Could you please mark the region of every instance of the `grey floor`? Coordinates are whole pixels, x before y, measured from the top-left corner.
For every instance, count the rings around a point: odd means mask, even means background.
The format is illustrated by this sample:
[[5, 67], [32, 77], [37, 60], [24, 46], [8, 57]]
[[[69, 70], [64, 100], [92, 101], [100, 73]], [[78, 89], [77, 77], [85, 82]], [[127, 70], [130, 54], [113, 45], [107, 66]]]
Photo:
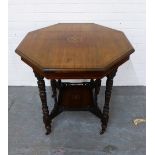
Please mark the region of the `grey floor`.
[[[52, 127], [52, 133], [46, 137], [44, 127], [42, 122], [41, 103], [38, 95], [38, 91], [37, 87], [9, 87], [9, 123], [8, 121], [9, 129], [9, 155], [145, 155], [145, 123], [135, 126], [132, 121], [136, 118], [145, 118], [145, 87], [113, 87], [113, 91], [111, 100], [110, 111], [110, 118], [107, 130], [104, 135], [99, 135], [100, 125], [100, 120], [90, 113], [88, 112], [64, 112], [54, 119]], [[103, 86], [100, 92], [99, 99], [100, 106], [101, 108], [104, 100], [104, 88]], [[51, 109], [53, 105], [53, 101], [50, 97], [51, 92], [49, 86], [47, 89], [48, 99], [48, 103]]]

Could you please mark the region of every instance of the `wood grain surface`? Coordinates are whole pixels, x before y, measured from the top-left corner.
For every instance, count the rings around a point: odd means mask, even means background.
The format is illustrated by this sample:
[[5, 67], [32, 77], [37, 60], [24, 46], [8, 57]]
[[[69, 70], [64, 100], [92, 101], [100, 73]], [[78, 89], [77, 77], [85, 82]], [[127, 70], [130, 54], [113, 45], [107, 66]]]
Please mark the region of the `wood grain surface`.
[[20, 55], [23, 60], [34, 69], [38, 69], [38, 71], [43, 72], [57, 71], [66, 72], [96, 71], [106, 71], [113, 66], [114, 66], [123, 60], [129, 59], [130, 54], [134, 52], [134, 49], [126, 37], [123, 32], [112, 29], [106, 27], [91, 23], [61, 23], [34, 31], [28, 33], [23, 40], [16, 49], [16, 53]]

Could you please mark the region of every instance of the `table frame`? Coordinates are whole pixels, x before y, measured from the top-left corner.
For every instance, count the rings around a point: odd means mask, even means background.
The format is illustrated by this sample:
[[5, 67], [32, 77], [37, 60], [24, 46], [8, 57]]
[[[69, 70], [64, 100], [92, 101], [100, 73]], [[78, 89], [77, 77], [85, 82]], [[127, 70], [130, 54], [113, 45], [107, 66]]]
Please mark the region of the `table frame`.
[[[105, 97], [105, 101], [102, 112], [98, 106], [97, 98], [100, 90], [101, 84], [101, 79], [91, 79], [90, 82], [77, 83], [61, 82], [61, 79], [55, 80], [57, 79], [51, 79], [50, 84], [51, 82], [51, 87], [53, 92], [52, 96], [54, 100], [54, 106], [52, 111], [50, 112], [49, 112], [47, 103], [46, 90], [45, 86], [44, 77], [39, 74], [34, 70], [35, 77], [36, 77], [38, 81], [37, 80], [38, 85], [39, 93], [42, 104], [43, 121], [45, 126], [46, 131], [46, 135], [50, 134], [51, 132], [51, 123], [54, 118], [59, 114], [65, 110], [72, 110], [89, 111], [99, 117], [101, 121], [101, 129], [100, 134], [103, 134], [106, 130], [109, 118], [109, 106], [111, 95], [113, 84], [113, 79], [116, 74], [117, 70], [117, 68], [116, 68], [112, 70], [105, 76], [107, 77], [106, 84]], [[60, 96], [58, 96], [57, 91], [58, 89], [60, 93], [60, 90], [64, 87], [68, 86], [75, 87], [73, 86], [79, 84], [81, 87], [86, 86], [90, 88], [92, 90], [94, 90], [93, 97], [94, 101], [92, 105], [89, 107], [82, 108], [78, 108], [70, 109], [69, 107], [67, 108], [63, 108], [61, 104], [60, 106], [58, 99], [59, 101]]]

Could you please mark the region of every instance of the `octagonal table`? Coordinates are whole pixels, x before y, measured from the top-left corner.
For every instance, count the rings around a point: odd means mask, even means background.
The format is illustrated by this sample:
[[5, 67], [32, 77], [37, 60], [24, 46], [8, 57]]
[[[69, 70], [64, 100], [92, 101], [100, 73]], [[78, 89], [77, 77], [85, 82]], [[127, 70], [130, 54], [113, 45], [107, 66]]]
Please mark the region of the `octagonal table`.
[[[37, 79], [38, 83], [39, 92], [42, 104], [43, 117], [43, 121], [45, 125], [47, 135], [51, 132], [51, 123], [52, 119], [65, 110], [87, 110], [91, 112], [101, 119], [101, 129], [100, 133], [103, 134], [106, 130], [109, 117], [109, 104], [111, 96], [111, 92], [113, 83], [113, 79], [119, 66], [128, 60], [129, 60], [130, 54], [134, 52], [134, 49], [126, 37], [123, 32], [102, 26], [96, 24], [90, 23], [61, 23], [33, 31], [28, 33], [23, 40], [19, 45], [15, 51], [20, 55], [22, 60], [32, 68]], [[54, 106], [53, 111], [49, 112], [47, 104], [45, 85], [44, 78], [50, 79], [52, 89], [53, 93], [52, 97], [54, 98]], [[97, 97], [99, 93], [101, 84], [101, 78], [107, 77], [105, 95], [105, 102], [102, 111], [98, 106]], [[62, 82], [61, 79], [91, 79], [87, 82], [74, 83], [68, 82]]]

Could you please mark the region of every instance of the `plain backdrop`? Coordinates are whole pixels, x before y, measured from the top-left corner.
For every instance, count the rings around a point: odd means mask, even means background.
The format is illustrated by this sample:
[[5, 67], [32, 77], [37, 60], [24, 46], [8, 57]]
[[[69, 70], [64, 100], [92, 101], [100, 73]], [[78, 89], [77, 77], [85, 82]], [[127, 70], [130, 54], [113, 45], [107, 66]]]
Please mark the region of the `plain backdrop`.
[[[131, 56], [130, 60], [120, 67], [117, 73], [117, 75], [114, 81], [114, 85], [121, 86], [126, 86], [145, 85], [145, 45], [145, 7], [145, 0], [9, 0], [9, 3], [8, 10], [9, 8], [8, 25], [9, 30], [8, 35], [9, 48], [8, 55], [9, 68], [8, 73], [9, 73], [8, 84], [11, 86], [25, 86], [27, 85], [32, 86], [37, 85], [36, 80], [33, 74], [32, 69], [21, 61], [19, 56], [14, 52], [16, 48], [20, 42], [28, 32], [37, 29], [51, 25], [57, 23], [69, 22], [82, 23], [82, 22], [87, 23], [95, 23], [99, 24], [123, 31], [126, 35], [132, 44], [135, 49], [135, 53]], [[105, 85], [105, 79], [102, 80], [102, 85]], [[46, 81], [46, 84], [49, 85], [49, 81]]]

